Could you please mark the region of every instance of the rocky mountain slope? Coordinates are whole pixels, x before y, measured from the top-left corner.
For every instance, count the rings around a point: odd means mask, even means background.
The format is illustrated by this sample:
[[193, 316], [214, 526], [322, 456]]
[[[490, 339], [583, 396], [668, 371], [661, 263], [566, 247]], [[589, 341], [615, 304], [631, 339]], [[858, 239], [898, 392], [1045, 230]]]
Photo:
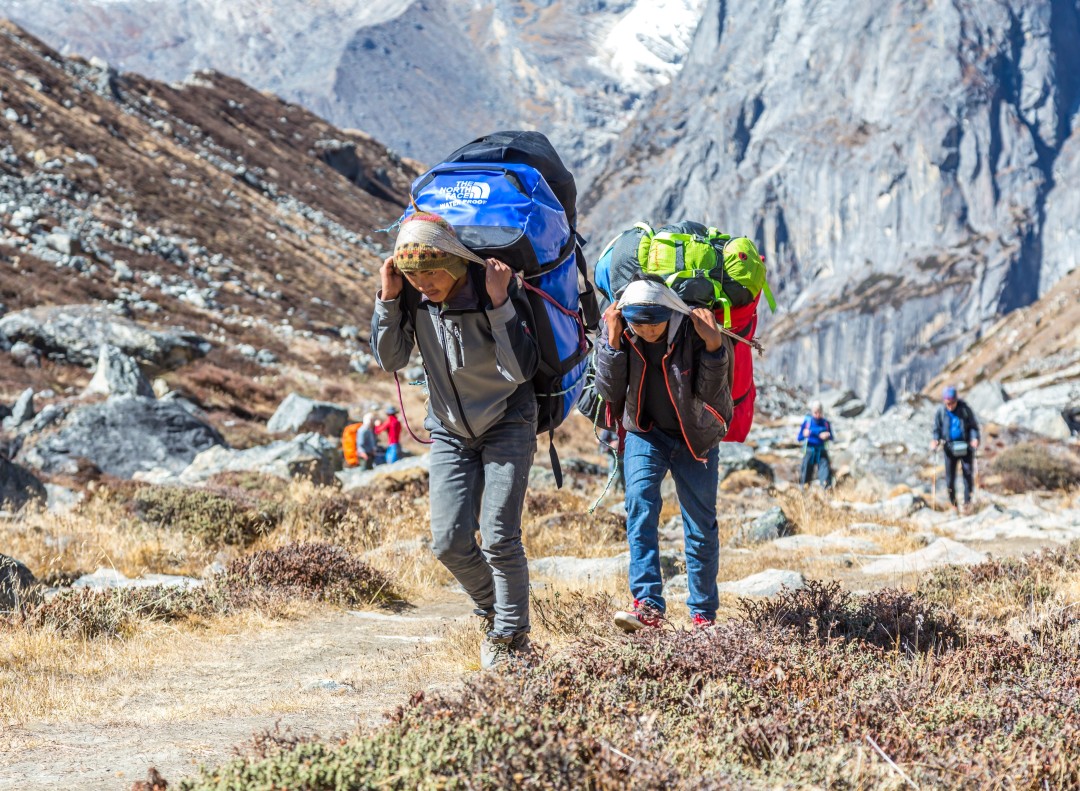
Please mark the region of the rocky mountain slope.
[[[165, 387], [178, 388], [205, 410], [221, 410], [223, 420], [254, 420], [261, 427], [291, 384], [316, 395], [365, 366], [366, 332], [375, 273], [388, 241], [373, 230], [386, 227], [400, 215], [416, 167], [364, 136], [343, 133], [303, 108], [259, 92], [230, 77], [208, 71], [172, 87], [131, 73], [120, 76], [101, 62], [67, 59], [11, 24], [0, 25], [0, 297], [4, 342], [14, 351], [0, 362], [6, 402], [25, 388], [76, 393], [86, 383], [103, 339], [137, 358], [148, 375], [165, 375]], [[84, 306], [57, 311], [56, 305]]]
[[561, 0], [533, 3], [510, 0], [450, 0], [434, 3], [418, 0], [327, 0], [320, 3], [200, 0], [165, 3], [151, 0], [0, 0], [0, 11], [65, 52], [104, 57], [118, 67], [173, 82], [200, 68], [213, 68], [302, 105], [341, 126], [363, 129], [401, 153], [431, 162], [469, 139], [497, 128], [526, 126], [546, 128], [579, 165], [585, 165], [630, 119], [629, 111], [648, 93], [676, 73], [698, 23], [703, 0], [618, 0]]
[[1080, 6], [1073, 1], [920, 3], [794, 2], [783, 0], [740, 5], [710, 0], [685, 66], [670, 86], [657, 92], [612, 152], [610, 169], [594, 183], [582, 213], [601, 228], [625, 225], [628, 205], [636, 214], [659, 221], [691, 215], [753, 236], [764, 243], [783, 310], [771, 327], [766, 369], [810, 388], [835, 383], [853, 388], [877, 408], [887, 407], [901, 392], [918, 390], [1003, 314], [1033, 302], [1078, 265], [1076, 217], [1080, 209], [1080, 130], [1077, 123], [1080, 89]]

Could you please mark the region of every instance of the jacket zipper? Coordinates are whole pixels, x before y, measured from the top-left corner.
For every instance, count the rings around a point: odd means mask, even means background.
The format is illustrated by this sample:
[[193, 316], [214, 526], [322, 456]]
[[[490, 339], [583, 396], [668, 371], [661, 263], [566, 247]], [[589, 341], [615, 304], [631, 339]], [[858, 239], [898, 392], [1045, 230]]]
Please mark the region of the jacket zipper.
[[441, 346], [444, 353], [444, 360], [449, 383], [454, 394], [464, 428], [471, 439], [477, 439], [467, 419], [463, 405], [460, 396], [453, 379], [451, 363], [447, 346], [446, 333], [442, 318], [441, 308], [438, 313], [438, 323]]
[[695, 460], [707, 464], [707, 458], [698, 457], [686, 433], [684, 424], [671, 390], [666, 363], [675, 345], [673, 345], [664, 356], [662, 362], [664, 380], [671, 403], [679, 421], [680, 429], [688, 449]]
[[[626, 341], [634, 350], [642, 360], [643, 366], [643, 373], [640, 379], [637, 397], [637, 407], [634, 422], [641, 429], [640, 415], [640, 410], [642, 402], [641, 396], [644, 384], [644, 380], [647, 369], [647, 362], [644, 356], [633, 342], [628, 332], [624, 331], [624, 337]], [[648, 429], [642, 429], [644, 431], [650, 431], [652, 426]]]

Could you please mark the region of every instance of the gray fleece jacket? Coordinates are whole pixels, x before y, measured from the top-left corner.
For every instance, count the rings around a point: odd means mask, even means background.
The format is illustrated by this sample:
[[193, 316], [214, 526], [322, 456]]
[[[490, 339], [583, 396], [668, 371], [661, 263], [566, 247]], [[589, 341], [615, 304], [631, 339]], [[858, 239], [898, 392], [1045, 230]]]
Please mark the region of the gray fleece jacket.
[[539, 350], [524, 317], [528, 315], [527, 302], [512, 280], [509, 299], [497, 309], [485, 300], [484, 307], [470, 282], [451, 302], [440, 305], [424, 301], [417, 308], [414, 325], [402, 297], [387, 301], [377, 297], [372, 321], [371, 344], [374, 356], [384, 370], [397, 371], [407, 366], [415, 343], [423, 357], [430, 397], [426, 425], [429, 430], [437, 425], [458, 436], [476, 439], [509, 414], [526, 422], [536, 422], [536, 400], [531, 380], [539, 365]]

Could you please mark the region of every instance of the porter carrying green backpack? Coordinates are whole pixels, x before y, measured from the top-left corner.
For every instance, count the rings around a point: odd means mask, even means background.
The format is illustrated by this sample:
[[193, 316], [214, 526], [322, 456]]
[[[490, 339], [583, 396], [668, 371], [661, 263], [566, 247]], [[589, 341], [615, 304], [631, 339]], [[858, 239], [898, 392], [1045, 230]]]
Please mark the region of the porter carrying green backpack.
[[745, 237], [733, 237], [696, 222], [684, 221], [653, 230], [648, 224], [640, 222], [614, 239], [603, 252], [595, 267], [594, 281], [609, 301], [616, 301], [629, 282], [643, 273], [661, 278], [689, 305], [706, 307], [723, 312], [724, 326], [731, 327], [731, 309], [751, 304], [762, 292], [771, 309], [775, 311], [775, 302], [767, 283], [764, 259], [751, 240]]

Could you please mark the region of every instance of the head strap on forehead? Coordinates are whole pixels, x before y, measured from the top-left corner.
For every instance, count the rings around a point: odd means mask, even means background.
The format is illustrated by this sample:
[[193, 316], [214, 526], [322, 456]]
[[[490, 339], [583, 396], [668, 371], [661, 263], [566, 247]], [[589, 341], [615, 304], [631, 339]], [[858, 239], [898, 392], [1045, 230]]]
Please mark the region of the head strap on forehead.
[[402, 222], [395, 245], [395, 262], [403, 271], [446, 268], [432, 264], [439, 261], [444, 261], [451, 257], [475, 262], [482, 265], [486, 262], [462, 243], [450, 225], [440, 216], [429, 213], [417, 213], [408, 217]]

